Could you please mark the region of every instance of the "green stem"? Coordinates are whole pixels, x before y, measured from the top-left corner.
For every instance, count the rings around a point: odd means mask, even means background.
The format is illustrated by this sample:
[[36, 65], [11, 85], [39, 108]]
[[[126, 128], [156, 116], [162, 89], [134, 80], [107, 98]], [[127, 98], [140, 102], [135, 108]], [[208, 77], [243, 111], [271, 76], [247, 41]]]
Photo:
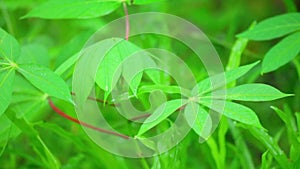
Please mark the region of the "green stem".
[[250, 152], [244, 139], [240, 131], [234, 124], [232, 121], [233, 120], [228, 119], [229, 124], [229, 128], [233, 137], [235, 144], [237, 148], [238, 155], [239, 155], [244, 158], [239, 158], [240, 162], [240, 163], [244, 169], [253, 169], [255, 168], [253, 162]]
[[295, 3], [294, 0], [283, 0], [284, 3], [286, 7], [288, 13], [289, 12], [297, 12], [297, 8]]
[[59, 163], [52, 153], [46, 145], [39, 135], [36, 138], [43, 148], [45, 152], [47, 158], [47, 162], [51, 168], [55, 168], [59, 169], [60, 164]]
[[253, 136], [257, 138], [270, 152], [278, 163], [281, 168], [285, 168], [287, 169], [291, 168], [291, 166], [288, 159], [284, 153], [278, 145], [271, 136], [268, 135], [264, 130], [249, 126], [249, 128], [247, 125], [247, 128]]
[[[229, 50], [231, 50], [234, 45], [235, 44], [228, 43], [220, 40], [212, 36], [207, 35], [209, 36], [208, 37], [212, 42], [213, 43], [217, 45], [219, 45]], [[262, 59], [260, 58], [262, 57], [257, 54], [247, 49], [245, 49], [243, 53], [245, 55], [243, 56], [247, 56], [255, 59]]]
[[[142, 165], [144, 169], [150, 169], [150, 168], [147, 162], [143, 156], [142, 158], [142, 154], [140, 158], [141, 165]], [[136, 139], [134, 139], [135, 146], [137, 147], [139, 153], [141, 153], [141, 150], [138, 144], [138, 140]]]
[[294, 64], [296, 68], [298, 75], [299, 81], [300, 79], [300, 63], [298, 59], [297, 60], [297, 56], [293, 61]]
[[[237, 150], [241, 158], [240, 157], [241, 165], [245, 168], [249, 169], [253, 169], [255, 168], [251, 156], [250, 152], [245, 141], [242, 136], [242, 135], [239, 130], [233, 123], [231, 119], [228, 119], [228, 122], [229, 128], [233, 136], [235, 144], [236, 144], [237, 148]], [[248, 39], [240, 38], [238, 39], [237, 39], [234, 45], [231, 50], [231, 52], [228, 63], [226, 67], [226, 70], [230, 70], [239, 67], [240, 65], [242, 55], [244, 52], [248, 43]], [[227, 87], [235, 87], [237, 82], [233, 82], [229, 84], [228, 83]], [[256, 24], [256, 22], [254, 22], [250, 25], [249, 29], [252, 29]]]

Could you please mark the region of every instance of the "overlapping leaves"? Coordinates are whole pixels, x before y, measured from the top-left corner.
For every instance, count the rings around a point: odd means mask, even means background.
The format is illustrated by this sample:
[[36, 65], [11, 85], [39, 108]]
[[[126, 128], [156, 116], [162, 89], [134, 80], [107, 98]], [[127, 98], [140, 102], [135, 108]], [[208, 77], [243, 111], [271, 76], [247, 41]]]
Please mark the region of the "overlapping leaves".
[[292, 60], [299, 54], [300, 50], [299, 45], [300, 47], [300, 33], [298, 32], [300, 29], [300, 13], [290, 13], [276, 16], [265, 20], [256, 25], [253, 29], [247, 31], [237, 36], [240, 37], [247, 38], [251, 40], [269, 40], [281, 37], [290, 34], [290, 35], [286, 37], [277, 44], [270, 49], [265, 56], [262, 66], [262, 73], [270, 72], [275, 70], [286, 64]]

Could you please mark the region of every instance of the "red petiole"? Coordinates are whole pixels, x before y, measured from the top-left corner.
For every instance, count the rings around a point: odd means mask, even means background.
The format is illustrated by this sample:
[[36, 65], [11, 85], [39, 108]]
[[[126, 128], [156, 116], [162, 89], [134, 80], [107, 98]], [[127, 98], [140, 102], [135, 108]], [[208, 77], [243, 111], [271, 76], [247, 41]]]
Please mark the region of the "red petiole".
[[129, 40], [130, 28], [129, 18], [127, 6], [125, 0], [123, 3], [123, 7], [125, 15], [126, 22], [125, 20], [126, 24], [126, 29], [125, 40], [129, 41], [127, 40]]
[[100, 132], [108, 134], [113, 135], [126, 139], [130, 139], [130, 137], [116, 132], [111, 131], [96, 127], [87, 123], [81, 121], [75, 118], [70, 116], [62, 111], [54, 105], [53, 101], [50, 99], [48, 99], [49, 104], [52, 109], [57, 113], [66, 119], [67, 119], [71, 121], [81, 125], [95, 130]]

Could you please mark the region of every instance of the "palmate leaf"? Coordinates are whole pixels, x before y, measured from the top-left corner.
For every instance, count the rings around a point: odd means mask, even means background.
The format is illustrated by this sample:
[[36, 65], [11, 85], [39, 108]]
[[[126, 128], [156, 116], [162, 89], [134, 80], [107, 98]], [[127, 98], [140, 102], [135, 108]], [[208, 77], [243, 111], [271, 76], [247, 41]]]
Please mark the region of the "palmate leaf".
[[119, 7], [122, 1], [120, 0], [51, 0], [46, 2], [35, 8], [34, 9], [24, 16], [21, 18], [25, 18], [36, 17], [46, 19], [81, 19], [94, 18], [106, 15], [112, 12]]
[[258, 24], [252, 29], [238, 35], [238, 37], [246, 38], [252, 40], [268, 40], [280, 37], [298, 30], [300, 30], [300, 13], [287, 13], [289, 14], [285, 14], [269, 18], [263, 21]]
[[3, 114], [9, 105], [11, 100], [13, 87], [13, 83], [15, 74], [15, 70], [11, 69], [11, 70], [4, 72], [0, 72], [0, 117]]
[[138, 133], [137, 136], [139, 136], [143, 134], [151, 129], [167, 118], [178, 109], [187, 103], [187, 101], [185, 100], [178, 99], [176, 100], [172, 100], [165, 103], [160, 106], [154, 111], [152, 115], [145, 120], [143, 124], [140, 128]]
[[5, 60], [9, 59], [11, 61], [16, 61], [20, 55], [20, 47], [16, 39], [2, 29], [0, 27], [0, 58], [7, 59]]
[[[243, 105], [227, 101], [221, 100], [211, 100], [203, 99], [205, 100], [200, 100], [200, 104], [213, 110], [217, 112], [221, 113], [225, 116], [229, 118], [240, 122], [246, 124], [260, 128], [262, 128], [262, 126], [257, 116], [254, 111], [247, 107], [243, 106]], [[224, 104], [225, 101], [225, 103], [224, 110], [222, 105]], [[214, 102], [213, 106], [211, 105], [212, 101]]]
[[242, 85], [232, 88], [226, 89], [226, 97], [222, 95], [218, 95], [218, 92], [223, 93], [221, 94], [225, 93], [224, 91], [216, 91], [214, 96], [207, 95], [200, 98], [201, 99], [220, 99], [225, 98], [228, 100], [248, 101], [270, 101], [278, 99], [285, 97], [291, 96], [291, 94], [286, 94], [271, 86], [264, 84], [252, 83], [254, 84], [246, 84]]
[[282, 40], [277, 44], [274, 46], [269, 50], [264, 58], [262, 65], [262, 73], [265, 73], [273, 71], [284, 65], [292, 60], [299, 54], [300, 50], [300, 31], [296, 33], [292, 34]]
[[46, 93], [50, 96], [56, 97], [70, 102], [73, 103], [69, 89], [67, 85], [62, 78], [61, 78], [56, 74], [49, 69], [48, 68], [37, 65], [31, 64], [25, 64], [23, 65], [19, 65], [18, 71], [33, 85], [37, 88]]

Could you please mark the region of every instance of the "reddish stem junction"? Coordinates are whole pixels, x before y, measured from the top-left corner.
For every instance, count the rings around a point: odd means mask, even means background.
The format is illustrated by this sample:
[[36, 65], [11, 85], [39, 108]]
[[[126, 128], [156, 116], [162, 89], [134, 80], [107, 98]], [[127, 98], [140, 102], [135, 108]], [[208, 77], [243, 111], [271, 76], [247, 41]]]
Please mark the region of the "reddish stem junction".
[[[51, 99], [48, 100], [49, 104], [54, 111], [66, 119], [81, 125], [92, 129], [100, 132], [108, 134], [113, 135], [126, 139], [130, 139], [130, 137], [116, 132], [111, 131], [96, 127], [87, 123], [81, 121], [73, 117], [72, 117], [65, 113], [57, 107], [56, 107]], [[125, 36], [125, 40], [129, 40], [130, 29], [130, 25], [128, 11], [127, 6], [125, 0], [123, 3], [123, 7], [125, 15], [125, 23], [126, 27]], [[134, 118], [130, 120], [136, 120], [148, 117], [150, 116], [150, 114], [146, 114]], [[105, 103], [109, 103], [102, 100], [96, 98], [90, 97], [87, 98], [90, 100], [92, 100], [98, 102]], [[112, 104], [108, 104], [112, 106], [116, 106], [118, 105]], [[71, 94], [75, 96], [75, 93], [72, 92]]]
[[56, 107], [51, 99], [48, 99], [49, 104], [52, 109], [57, 113], [66, 119], [70, 120], [71, 121], [81, 125], [92, 129], [100, 132], [108, 134], [113, 135], [126, 139], [130, 139], [130, 137], [119, 133], [108, 130], [102, 129], [81, 121], [73, 117], [72, 117], [65, 113], [57, 107]]

